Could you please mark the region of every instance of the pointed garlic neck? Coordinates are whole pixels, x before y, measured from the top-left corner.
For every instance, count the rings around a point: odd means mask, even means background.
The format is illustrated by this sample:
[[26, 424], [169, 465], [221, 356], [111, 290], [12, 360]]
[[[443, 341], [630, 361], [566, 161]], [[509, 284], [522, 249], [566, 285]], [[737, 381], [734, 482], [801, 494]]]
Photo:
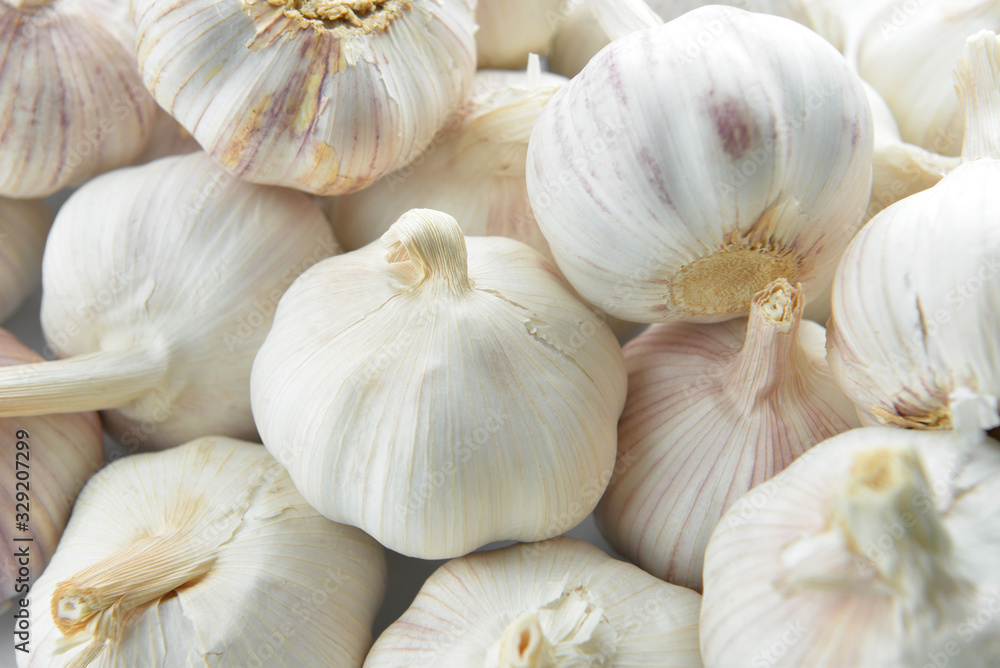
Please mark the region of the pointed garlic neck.
[[468, 259], [465, 237], [454, 218], [446, 214], [428, 209], [413, 209], [404, 214], [382, 237], [387, 261], [391, 263], [409, 263], [417, 272], [416, 287], [431, 285], [436, 286], [445, 286], [456, 295], [464, 294], [472, 289], [468, 273]]
[[545, 637], [538, 620], [537, 615], [529, 614], [518, 617], [505, 631], [500, 642], [500, 651], [497, 668], [557, 668], [552, 646]]
[[590, 0], [592, 12], [606, 35], [611, 40], [618, 39], [636, 31], [663, 25], [663, 20], [649, 6], [645, 0]]
[[343, 36], [351, 34], [366, 34], [386, 31], [390, 24], [412, 5], [412, 0], [266, 0], [271, 5], [281, 8], [284, 16], [290, 19], [297, 28], [309, 28], [332, 33], [336, 36]]
[[786, 279], [779, 279], [770, 283], [766, 288], [755, 295], [751, 301], [746, 337], [742, 348], [736, 356], [727, 387], [751, 407], [758, 398], [771, 395], [795, 368], [798, 346], [797, 337], [804, 301], [801, 286], [793, 287]]
[[956, 83], [965, 114], [965, 127], [962, 154], [962, 159], [966, 162], [985, 158], [1000, 159], [1000, 39], [995, 32], [984, 30], [969, 38], [966, 43], [963, 55], [956, 65], [955, 71]]

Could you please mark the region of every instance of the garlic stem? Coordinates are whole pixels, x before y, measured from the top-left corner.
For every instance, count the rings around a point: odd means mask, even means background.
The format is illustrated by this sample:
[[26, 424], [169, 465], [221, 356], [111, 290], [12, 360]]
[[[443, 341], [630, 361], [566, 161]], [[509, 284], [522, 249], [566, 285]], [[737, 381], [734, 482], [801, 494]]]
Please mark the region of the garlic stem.
[[1000, 38], [992, 31], [984, 30], [967, 39], [963, 56], [957, 63], [955, 68], [956, 84], [965, 115], [965, 129], [962, 152], [963, 163], [984, 158], [1000, 159]]
[[389, 263], [409, 262], [421, 272], [417, 285], [427, 282], [444, 282], [456, 294], [463, 294], [472, 288], [468, 274], [468, 258], [465, 240], [461, 230], [453, 217], [430, 209], [413, 209], [404, 214], [383, 237], [383, 245], [386, 251], [386, 258]]
[[505, 631], [501, 639], [501, 647], [498, 668], [557, 668], [551, 645], [543, 634], [540, 624], [536, 615], [523, 615], [514, 621]]
[[644, 0], [591, 0], [591, 9], [608, 38], [614, 40], [625, 36], [633, 32], [662, 25], [664, 21], [649, 6]]
[[0, 417], [27, 416], [109, 409], [124, 406], [161, 386], [167, 371], [168, 359], [164, 351], [145, 347], [137, 347], [126, 350], [109, 350], [57, 360], [0, 368]]

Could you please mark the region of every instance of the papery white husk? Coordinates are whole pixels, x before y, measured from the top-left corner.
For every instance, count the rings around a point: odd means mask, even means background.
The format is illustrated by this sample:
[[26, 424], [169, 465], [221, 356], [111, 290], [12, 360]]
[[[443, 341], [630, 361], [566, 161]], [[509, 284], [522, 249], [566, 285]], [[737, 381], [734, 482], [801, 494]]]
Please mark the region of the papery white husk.
[[105, 428], [129, 450], [169, 447], [198, 436], [215, 433], [243, 438], [256, 437], [249, 399], [249, 376], [253, 358], [265, 336], [281, 293], [312, 263], [340, 251], [324, 215], [305, 193], [237, 181], [199, 152], [120, 170], [98, 177], [76, 191], [60, 210], [49, 237], [43, 260], [42, 326], [50, 352], [65, 359], [20, 367], [16, 372], [0, 373], [0, 414], [20, 415], [72, 410], [115, 409], [104, 412]]
[[42, 256], [46, 238], [53, 219], [53, 214], [44, 202], [32, 200], [15, 200], [0, 198], [0, 322], [13, 314], [37, 286], [40, 280]]
[[518, 69], [526, 67], [530, 53], [544, 54], [550, 41], [562, 18], [562, 8], [568, 0], [479, 0], [476, 9], [476, 19], [478, 26], [476, 33], [477, 61], [479, 69], [488, 68]]
[[317, 26], [299, 27], [300, 12], [266, 0], [133, 0], [133, 9], [138, 32], [137, 53], [143, 80], [161, 106], [168, 110], [218, 163], [243, 180], [290, 187], [316, 194], [335, 194], [356, 191], [415, 159], [464, 97], [471, 83], [475, 65], [473, 0], [386, 0], [389, 6], [402, 9], [383, 32], [337, 26], [337, 33]]
[[0, 44], [4, 44], [0, 66], [0, 130], [4, 141], [0, 151], [0, 196], [35, 199], [51, 194], [66, 186], [79, 184], [96, 174], [131, 163], [140, 154], [152, 128], [155, 104], [138, 75], [133, 49], [135, 31], [128, 19], [127, 0], [60, 0], [48, 2], [27, 2], [19, 9], [10, 2], [0, 3]]
[[767, 664], [776, 668], [866, 666], [897, 668], [944, 664], [952, 668], [992, 666], [1000, 652], [1000, 524], [1000, 444], [989, 438], [964, 451], [952, 434], [872, 427], [847, 432], [817, 445], [778, 476], [751, 491], [722, 518], [708, 546], [705, 562], [705, 586], [701, 620], [701, 646], [706, 668]]
[[[93, 619], [87, 628], [65, 636], [53, 621], [53, 596], [63, 582], [86, 583], [80, 572], [105, 561], [109, 571], [92, 580], [102, 605], [95, 618], [107, 623], [120, 605], [119, 638], [109, 639], [91, 665], [111, 667], [215, 665], [241, 667], [264, 665], [299, 666], [359, 666], [371, 644], [371, 626], [384, 592], [386, 573], [384, 553], [374, 540], [356, 529], [333, 523], [314, 512], [296, 491], [285, 471], [259, 444], [209, 436], [161, 453], [132, 456], [116, 461], [94, 476], [80, 495], [68, 527], [47, 571], [31, 587], [31, 653], [18, 653], [18, 666], [70, 666], [96, 642]], [[159, 540], [145, 565], [121, 556], [122, 551]], [[106, 596], [113, 586], [128, 592], [121, 604]], [[169, 577], [179, 581], [175, 587], [163, 586]]]
[[625, 369], [619, 345], [602, 320], [571, 294], [550, 263], [523, 243], [500, 237], [463, 237], [454, 219], [434, 210], [414, 210], [401, 217], [379, 243], [319, 263], [300, 277], [281, 299], [273, 326], [254, 363], [251, 384], [253, 410], [264, 444], [287, 469], [304, 497], [326, 517], [360, 527], [392, 550], [421, 558], [457, 557], [495, 540], [539, 540], [561, 534], [582, 521], [593, 510], [611, 475], [615, 454], [615, 428], [625, 400]]
[[[563, 273], [584, 298], [613, 315], [640, 323], [682, 319], [707, 323], [746, 314], [751, 296], [779, 276], [804, 285], [808, 300], [824, 288], [862, 215], [870, 193], [872, 144], [871, 116], [861, 83], [834, 48], [809, 30], [789, 20], [725, 7], [703, 7], [660, 27], [636, 32], [615, 41], [551, 99], [540, 115], [529, 143], [527, 181], [533, 211]], [[685, 54], [683, 36], [718, 29], [717, 39], [693, 58]]]
[[[700, 666], [697, 621], [701, 597], [695, 592], [659, 581], [629, 564], [611, 558], [587, 542], [561, 537], [537, 543], [516, 545], [499, 550], [473, 554], [447, 562], [428, 578], [410, 608], [378, 638], [365, 663], [365, 668], [415, 668], [419, 666], [533, 667], [564, 666], [585, 667]], [[545, 660], [497, 663], [503, 639], [515, 640], [528, 651], [539, 645]]]
[[[0, 447], [3, 457], [0, 467], [0, 520], [5, 528], [0, 553], [0, 609], [27, 598], [28, 587], [37, 580], [55, 550], [77, 495], [89, 477], [99, 469], [105, 459], [100, 419], [95, 412], [0, 419]], [[41, 357], [22, 344], [6, 330], [0, 329], [0, 367], [40, 361]], [[26, 568], [27, 576], [19, 571], [22, 566]], [[20, 521], [28, 528], [20, 528]], [[26, 549], [29, 558], [23, 558]]]
[[619, 423], [619, 454], [615, 474], [595, 513], [601, 532], [618, 551], [660, 579], [701, 591], [704, 549], [722, 513], [753, 487], [769, 479], [818, 442], [859, 425], [853, 405], [835, 383], [826, 363], [825, 330], [814, 322], [801, 321], [802, 294], [780, 279], [755, 297], [749, 318], [708, 325], [677, 323], [653, 325], [626, 346], [624, 352], [630, 381], [626, 406]]

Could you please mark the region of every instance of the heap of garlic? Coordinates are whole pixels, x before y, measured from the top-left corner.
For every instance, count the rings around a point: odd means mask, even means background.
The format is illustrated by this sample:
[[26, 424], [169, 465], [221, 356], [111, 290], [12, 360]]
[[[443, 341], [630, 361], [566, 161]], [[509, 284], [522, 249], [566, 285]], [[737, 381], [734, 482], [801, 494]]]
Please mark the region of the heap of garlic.
[[134, 30], [128, 18], [126, 0], [10, 0], [0, 3], [0, 44], [4, 44], [0, 67], [0, 115], [3, 119], [3, 140], [0, 149], [0, 195], [19, 198], [45, 197], [70, 184], [79, 184], [94, 175], [133, 162], [143, 149], [152, 127], [155, 105], [138, 75], [134, 54]]
[[454, 218], [433, 210], [414, 210], [404, 214], [376, 244], [320, 262], [301, 276], [281, 298], [272, 328], [253, 365], [251, 388], [253, 411], [264, 444], [287, 469], [303, 496], [326, 517], [359, 527], [396, 552], [423, 558], [457, 557], [495, 540], [539, 540], [559, 535], [582, 521], [593, 510], [611, 475], [616, 450], [616, 425], [625, 400], [626, 377], [620, 348], [608, 327], [569, 291], [549, 262], [523, 243], [500, 237], [464, 238]]
[[[0, 419], [0, 479], [3, 485], [0, 504], [3, 542], [0, 546], [0, 607], [9, 607], [12, 598], [17, 602], [27, 598], [28, 587], [37, 580], [57, 546], [77, 495], [89, 477], [99, 469], [105, 459], [100, 420], [95, 412]], [[5, 330], [0, 329], [0, 368], [39, 361], [40, 357]]]
[[145, 83], [157, 101], [175, 117], [219, 164], [243, 180], [291, 187], [317, 194], [337, 194], [358, 190], [415, 159], [468, 92], [475, 67], [474, 0], [133, 0], [139, 66]]
[[340, 250], [322, 213], [306, 194], [240, 182], [215, 165], [201, 152], [103, 174], [76, 191], [58, 213], [43, 258], [42, 326], [50, 350], [63, 359], [0, 370], [0, 417], [104, 409], [105, 426], [128, 450], [168, 447], [201, 435], [216, 433], [244, 438], [257, 436], [250, 410], [249, 379], [252, 360], [267, 331], [281, 293], [307, 266]]
[[428, 578], [410, 608], [378, 638], [365, 662], [365, 668], [400, 668], [470, 666], [489, 668], [529, 668], [639, 666], [701, 667], [697, 639], [700, 596], [689, 590], [662, 582], [633, 566], [611, 558], [588, 543], [569, 538], [556, 538], [543, 542], [472, 554], [446, 563]]
[[383, 550], [363, 532], [321, 518], [298, 494], [283, 468], [259, 445], [220, 437], [205, 437], [168, 451], [119, 459], [95, 475], [82, 492], [50, 568], [32, 585], [30, 606], [32, 641], [29, 654], [18, 654], [18, 666], [156, 666], [181, 668], [194, 665], [359, 667], [371, 643], [371, 626], [384, 592], [386, 573]]
[[651, 326], [624, 348], [629, 377], [627, 402], [619, 426], [619, 452], [615, 475], [596, 510], [598, 525], [611, 546], [660, 579], [701, 591], [704, 549], [722, 513], [751, 488], [772, 477], [817, 442], [858, 425], [853, 405], [836, 385], [825, 361], [825, 332], [819, 324], [801, 320], [802, 291], [780, 278], [754, 297], [749, 318], [708, 325], [670, 323]]
[[40, 278], [42, 257], [46, 237], [52, 222], [52, 213], [42, 201], [28, 200], [13, 200], [0, 197], [0, 323], [14, 313], [26, 298], [36, 287]]
[[[751, 297], [777, 277], [804, 284], [808, 300], [828, 284], [840, 254], [854, 232], [871, 192], [872, 120], [862, 84], [835, 48], [811, 31], [787, 19], [716, 6], [696, 9], [667, 24], [625, 35], [600, 52], [581, 73], [555, 94], [539, 116], [528, 149], [527, 185], [533, 211], [563, 273], [584, 298], [613, 315], [636, 322], [719, 321], [747, 313]], [[712, 29], [719, 31], [711, 47], [687, 54], [684, 37]]]
[[994, 665], [1000, 651], [1000, 524], [1000, 443], [988, 438], [963, 451], [953, 434], [873, 427], [849, 431], [817, 445], [775, 478], [754, 489], [722, 518], [708, 546], [705, 561], [705, 584], [701, 620], [701, 646], [706, 668], [765, 665], [777, 668], [867, 666], [902, 668], [929, 665], [970, 668]]
[[999, 425], [1000, 380], [996, 362], [1000, 357], [1000, 337], [985, 324], [1000, 310], [1000, 291], [996, 279], [1000, 266], [1000, 202], [995, 195], [1000, 182], [1000, 43], [995, 33], [985, 31], [971, 38], [955, 71], [967, 119], [962, 163], [933, 187], [894, 204], [872, 219], [850, 244], [834, 280], [829, 342], [829, 362], [839, 383], [858, 406], [864, 420], [913, 428], [959, 428], [978, 439], [978, 431]]

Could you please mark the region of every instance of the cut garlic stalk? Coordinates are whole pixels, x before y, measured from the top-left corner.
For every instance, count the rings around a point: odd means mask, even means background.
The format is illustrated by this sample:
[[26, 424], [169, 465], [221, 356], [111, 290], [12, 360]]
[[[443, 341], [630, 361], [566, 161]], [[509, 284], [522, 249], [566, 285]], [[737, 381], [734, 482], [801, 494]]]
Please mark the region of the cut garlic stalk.
[[47, 235], [53, 219], [52, 213], [42, 201], [0, 199], [0, 323], [14, 313], [28, 296], [34, 291], [40, 279], [42, 256]]
[[967, 117], [963, 163], [929, 189], [906, 198], [882, 211], [857, 235], [846, 252], [834, 280], [829, 346], [830, 364], [839, 383], [858, 406], [866, 422], [925, 429], [954, 428], [965, 430], [969, 439], [978, 440], [980, 430], [1000, 425], [997, 407], [1000, 385], [995, 359], [1000, 358], [1000, 339], [984, 325], [1000, 308], [1000, 292], [996, 278], [1000, 269], [1000, 201], [995, 196], [1000, 180], [1000, 43], [994, 33], [984, 32], [970, 39], [956, 72]]
[[0, 417], [115, 408], [104, 414], [106, 428], [129, 450], [168, 447], [210, 432], [249, 438], [256, 435], [249, 400], [249, 376], [253, 357], [265, 336], [281, 293], [309, 265], [339, 250], [323, 214], [306, 194], [240, 182], [215, 165], [201, 152], [107, 173], [80, 188], [61, 208], [48, 241], [43, 262], [42, 326], [50, 350], [63, 359], [0, 370]]
[[824, 328], [810, 321], [801, 322], [802, 293], [781, 278], [753, 298], [749, 317], [711, 325], [672, 323], [652, 326], [624, 348], [630, 384], [625, 409], [619, 424], [619, 452], [615, 475], [597, 508], [596, 517], [602, 533], [617, 550], [660, 579], [701, 591], [704, 548], [722, 513], [751, 488], [772, 477], [817, 442], [858, 425], [853, 405], [836, 385], [826, 364]]
[[544, 54], [553, 35], [560, 22], [562, 14], [561, 9], [567, 0], [479, 0], [476, 9], [476, 19], [478, 26], [476, 34], [478, 68], [520, 69], [526, 66], [530, 53]]
[[282, 297], [272, 328], [253, 365], [251, 388], [254, 415], [265, 445], [287, 469], [304, 497], [326, 517], [359, 527], [395, 551], [422, 558], [458, 557], [495, 540], [538, 540], [559, 535], [582, 521], [599, 501], [614, 464], [617, 422], [624, 404], [626, 377], [620, 348], [608, 327], [568, 290], [550, 263], [523, 243], [500, 237], [464, 238], [454, 218], [440, 212], [417, 209], [404, 214], [376, 244], [319, 263], [300, 277]]
[[[635, 32], [615, 41], [552, 98], [540, 114], [528, 146], [527, 184], [533, 211], [563, 273], [586, 300], [613, 315], [637, 322], [689, 321], [712, 322], [747, 314], [752, 296], [777, 277], [804, 284], [807, 300], [825, 288], [871, 194], [872, 119], [862, 85], [837, 51], [811, 31], [787, 19], [716, 6], [700, 8], [657, 28]], [[684, 51], [684, 37], [717, 28], [719, 38], [692, 58]]]
[[78, 184], [99, 173], [131, 163], [141, 152], [152, 128], [155, 104], [137, 74], [134, 53], [134, 29], [127, 17], [127, 0], [23, 0], [0, 2], [0, 44], [5, 45], [0, 60], [0, 116], [3, 120], [2, 145], [0, 149], [0, 195], [18, 198], [44, 197], [70, 184]]
[[1000, 444], [988, 438], [963, 451], [955, 435], [872, 427], [847, 432], [817, 445], [778, 476], [751, 491], [722, 518], [708, 546], [705, 561], [705, 585], [701, 621], [701, 646], [706, 668], [764, 664], [776, 668], [866, 666], [901, 668], [929, 665], [970, 668], [993, 665], [1000, 652], [1000, 580], [995, 566], [1000, 560], [1000, 532], [995, 525], [1000, 509]]
[[659, 581], [629, 564], [611, 558], [588, 543], [570, 538], [555, 538], [547, 541], [474, 554], [447, 562], [429, 577], [409, 609], [379, 637], [365, 662], [365, 668], [407, 668], [451, 666], [494, 668], [591, 668], [619, 666], [701, 667], [698, 646], [699, 594]]
[[32, 637], [29, 654], [19, 654], [18, 666], [81, 667], [89, 665], [186, 667], [196, 665], [360, 666], [371, 643], [371, 625], [385, 589], [385, 554], [375, 541], [356, 529], [333, 523], [317, 514], [295, 490], [286, 472], [260, 445], [219, 437], [206, 437], [161, 453], [126, 457], [101, 470], [84, 488], [50, 568], [32, 585], [30, 606]]
[[241, 179], [296, 188], [319, 195], [357, 191], [416, 158], [463, 99], [471, 83], [475, 67], [473, 0], [132, 0], [138, 34], [137, 51], [142, 78], [158, 102], [178, 120], [219, 164]]

